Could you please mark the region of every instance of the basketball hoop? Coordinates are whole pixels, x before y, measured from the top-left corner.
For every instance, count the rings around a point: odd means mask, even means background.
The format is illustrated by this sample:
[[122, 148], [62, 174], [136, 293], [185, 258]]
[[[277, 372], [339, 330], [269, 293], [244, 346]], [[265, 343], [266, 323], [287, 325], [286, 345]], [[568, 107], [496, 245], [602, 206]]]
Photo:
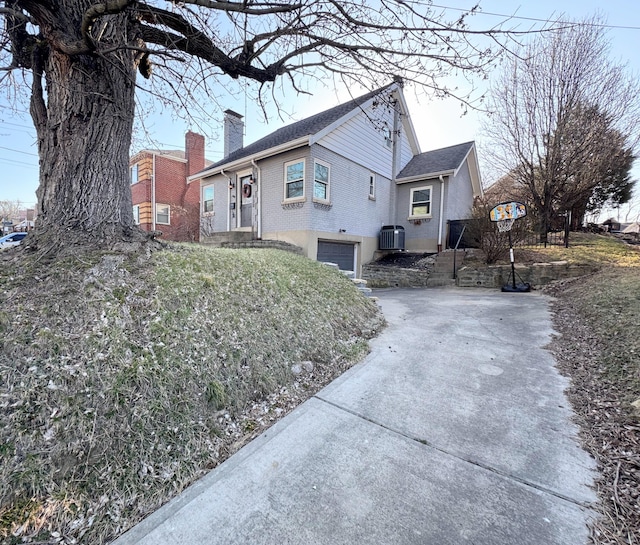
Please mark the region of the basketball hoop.
[[499, 232], [508, 232], [511, 230], [516, 218], [510, 218], [502, 220], [496, 222], [497, 227]]
[[490, 221], [496, 223], [499, 233], [508, 233], [511, 268], [511, 272], [509, 278], [512, 282], [506, 284], [502, 287], [502, 291], [517, 292], [527, 292], [531, 290], [531, 285], [523, 282], [518, 285], [516, 283], [516, 275], [514, 253], [512, 239], [510, 232], [515, 220], [526, 216], [526, 206], [518, 202], [513, 201], [500, 203], [490, 210]]

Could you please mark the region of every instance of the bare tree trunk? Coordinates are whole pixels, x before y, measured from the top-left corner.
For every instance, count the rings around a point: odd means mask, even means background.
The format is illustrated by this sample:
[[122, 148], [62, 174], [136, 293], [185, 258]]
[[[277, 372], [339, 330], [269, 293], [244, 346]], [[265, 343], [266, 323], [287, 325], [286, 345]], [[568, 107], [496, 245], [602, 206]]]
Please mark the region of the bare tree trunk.
[[[31, 112], [37, 132], [40, 161], [40, 184], [38, 190], [38, 218], [35, 236], [30, 246], [40, 252], [57, 251], [70, 244], [108, 247], [123, 241], [141, 240], [141, 232], [134, 226], [128, 168], [130, 143], [135, 109], [134, 97], [136, 61], [134, 52], [125, 49], [103, 56], [96, 54], [70, 56], [52, 48], [36, 56], [31, 105]], [[127, 43], [127, 24], [112, 15], [103, 32], [115, 44]], [[46, 74], [46, 96], [42, 88], [42, 72]]]

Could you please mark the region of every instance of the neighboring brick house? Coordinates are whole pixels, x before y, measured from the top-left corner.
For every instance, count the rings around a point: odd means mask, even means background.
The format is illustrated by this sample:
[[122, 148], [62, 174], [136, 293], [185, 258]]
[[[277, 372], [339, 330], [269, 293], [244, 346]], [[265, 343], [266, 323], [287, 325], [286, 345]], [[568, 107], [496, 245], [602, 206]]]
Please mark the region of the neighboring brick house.
[[132, 200], [135, 221], [144, 231], [162, 231], [161, 239], [177, 241], [198, 241], [200, 232], [199, 223], [199, 208], [200, 198], [198, 185], [187, 183], [187, 178], [205, 168], [210, 162], [205, 162], [204, 149], [205, 143], [204, 136], [188, 131], [185, 136], [185, 151], [167, 150], [141, 150], [130, 159], [130, 168]]
[[379, 247], [379, 233], [391, 230], [392, 245], [396, 245], [395, 230], [399, 232], [397, 245], [414, 252], [435, 252], [445, 248], [448, 221], [468, 217], [475, 198], [482, 194], [475, 144], [470, 142], [421, 154], [400, 84], [394, 83], [376, 91], [282, 128], [243, 148], [243, 117], [231, 111], [225, 112], [225, 158], [188, 179], [202, 191], [201, 234], [209, 238], [230, 235], [284, 241], [300, 246], [309, 258], [337, 263], [341, 269], [360, 271], [362, 265], [372, 260]]

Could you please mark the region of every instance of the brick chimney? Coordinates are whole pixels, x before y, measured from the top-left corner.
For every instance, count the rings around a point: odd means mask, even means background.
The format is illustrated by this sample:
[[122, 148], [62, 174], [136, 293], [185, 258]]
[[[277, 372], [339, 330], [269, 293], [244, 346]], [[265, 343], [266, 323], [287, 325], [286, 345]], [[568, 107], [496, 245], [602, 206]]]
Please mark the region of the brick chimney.
[[189, 131], [185, 134], [185, 157], [187, 161], [187, 175], [190, 176], [204, 169], [205, 167], [205, 139], [202, 135]]
[[231, 110], [226, 110], [224, 113], [224, 157], [226, 157], [235, 151], [243, 147], [243, 140], [244, 124], [242, 120], [243, 116]]

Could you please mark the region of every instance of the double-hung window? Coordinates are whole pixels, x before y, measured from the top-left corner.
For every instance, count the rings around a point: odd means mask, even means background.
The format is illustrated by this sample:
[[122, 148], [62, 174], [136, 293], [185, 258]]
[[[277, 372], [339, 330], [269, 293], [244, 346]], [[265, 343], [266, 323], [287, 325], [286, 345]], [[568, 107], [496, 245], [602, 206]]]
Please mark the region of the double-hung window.
[[170, 205], [160, 204], [156, 204], [156, 223], [161, 224], [170, 225]]
[[431, 215], [432, 193], [432, 186], [426, 186], [424, 187], [419, 187], [411, 189], [410, 204], [410, 210], [409, 217], [427, 217]]
[[313, 198], [317, 200], [328, 201], [329, 199], [330, 173], [330, 169], [329, 165], [316, 161], [314, 165], [314, 189]]
[[214, 208], [214, 185], [209, 185], [202, 188], [202, 193], [203, 213], [209, 213], [213, 212]]
[[298, 160], [285, 163], [285, 200], [290, 199], [304, 198], [304, 180], [305, 160]]
[[130, 182], [132, 185], [138, 182], [139, 180], [139, 173], [138, 164], [136, 163], [130, 167]]
[[375, 187], [376, 183], [375, 174], [370, 174], [369, 179], [369, 191], [368, 193], [369, 199], [374, 200], [375, 198]]

